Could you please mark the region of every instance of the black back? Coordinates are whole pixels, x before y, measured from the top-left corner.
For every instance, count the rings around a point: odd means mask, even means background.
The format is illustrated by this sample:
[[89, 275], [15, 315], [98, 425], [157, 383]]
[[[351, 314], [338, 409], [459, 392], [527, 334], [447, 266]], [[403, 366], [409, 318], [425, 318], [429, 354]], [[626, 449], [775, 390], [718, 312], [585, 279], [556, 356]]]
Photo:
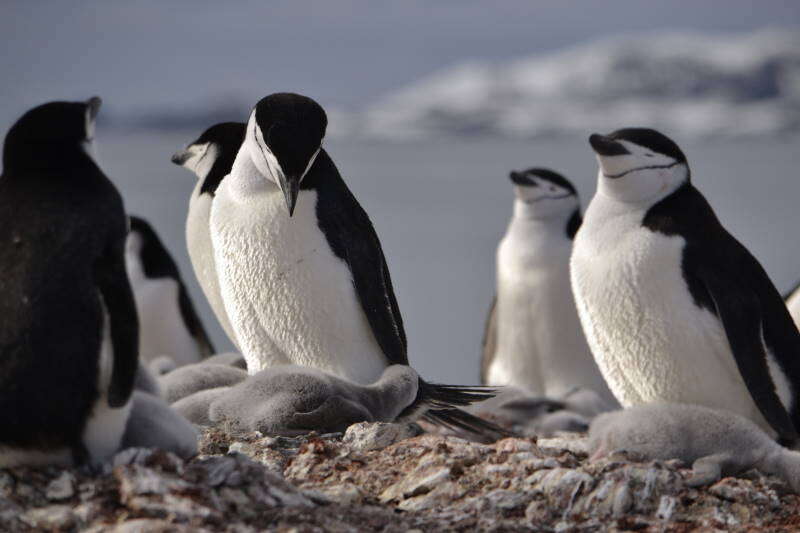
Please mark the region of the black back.
[[389, 272], [378, 237], [367, 214], [343, 181], [335, 165], [325, 150], [321, 150], [314, 164], [301, 184], [301, 189], [318, 191], [316, 214], [319, 225], [335, 255], [347, 264], [353, 277], [353, 283], [362, 307], [377, 341], [390, 364], [408, 364], [407, 351], [407, 341], [400, 312], [393, 289]]
[[78, 461], [87, 459], [81, 438], [91, 408], [101, 392], [97, 388], [99, 354], [104, 320], [103, 306], [108, 312], [113, 348], [113, 369], [107, 402], [113, 407], [123, 406], [130, 398], [138, 357], [138, 324], [135, 305], [125, 270], [124, 253], [127, 223], [120, 194], [80, 145], [86, 138], [85, 116], [90, 103], [51, 102], [27, 112], [8, 132], [3, 150], [4, 171], [0, 181], [0, 377], [0, 445], [41, 449], [69, 447]]
[[177, 266], [175, 262], [150, 224], [141, 217], [130, 215], [130, 221], [131, 232], [138, 232], [142, 237], [143, 243], [140, 254], [145, 276], [150, 279], [167, 278], [175, 280], [179, 287], [179, 306], [182, 318], [189, 332], [199, 345], [201, 353], [206, 357], [216, 352], [190, 298]]
[[201, 186], [201, 194], [207, 193], [213, 196], [223, 178], [229, 174], [245, 136], [246, 123], [227, 122], [214, 125], [208, 129], [196, 140], [191, 144], [201, 144], [210, 143], [216, 145], [218, 152], [217, 158]]
[[[716, 315], [722, 323], [739, 370], [753, 398], [769, 423], [787, 443], [797, 438], [796, 427], [800, 427], [800, 412], [797, 400], [797, 388], [800, 384], [800, 335], [779, 293], [760, 264], [741, 243], [726, 231], [701, 193], [687, 181], [681, 188], [652, 207], [643, 219], [643, 225], [653, 231], [669, 235], [679, 235], [687, 241], [683, 252], [682, 273], [695, 303]], [[795, 404], [790, 417], [778, 399], [767, 365], [767, 361], [762, 342], [762, 332], [764, 342], [791, 383]]]

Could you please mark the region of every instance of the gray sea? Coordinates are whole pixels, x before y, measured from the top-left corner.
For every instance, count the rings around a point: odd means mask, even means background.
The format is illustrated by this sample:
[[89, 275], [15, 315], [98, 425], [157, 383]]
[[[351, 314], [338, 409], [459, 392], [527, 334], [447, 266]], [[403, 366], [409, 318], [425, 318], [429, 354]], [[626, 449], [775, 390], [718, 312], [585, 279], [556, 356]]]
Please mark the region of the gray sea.
[[[382, 241], [409, 338], [409, 355], [412, 365], [428, 380], [451, 383], [477, 383], [484, 318], [494, 292], [494, 252], [511, 215], [512, 191], [507, 177], [510, 170], [545, 165], [564, 173], [580, 189], [584, 207], [594, 193], [596, 169], [594, 157], [583, 137], [543, 140], [437, 140], [420, 143], [390, 144], [355, 141], [329, 141], [325, 145], [351, 189], [369, 214]], [[800, 277], [800, 170], [800, 135], [785, 139], [679, 141], [691, 162], [694, 184], [704, 192], [727, 228], [757, 256], [781, 291], [789, 289]], [[195, 176], [169, 163], [170, 154], [199, 135], [199, 131], [124, 133], [99, 129], [97, 136], [100, 163], [122, 192], [129, 211], [149, 218], [178, 262], [196, 304], [220, 351], [231, 347], [215, 320], [196, 282], [187, 256], [184, 233], [186, 211]]]

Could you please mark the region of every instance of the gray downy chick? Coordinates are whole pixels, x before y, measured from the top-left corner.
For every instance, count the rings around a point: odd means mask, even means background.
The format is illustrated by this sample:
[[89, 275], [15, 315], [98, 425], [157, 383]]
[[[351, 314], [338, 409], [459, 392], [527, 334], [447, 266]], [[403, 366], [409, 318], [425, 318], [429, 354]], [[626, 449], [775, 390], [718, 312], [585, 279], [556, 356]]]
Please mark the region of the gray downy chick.
[[203, 390], [220, 387], [230, 386], [247, 379], [247, 372], [238, 368], [226, 365], [216, 364], [197, 363], [180, 367], [160, 377], [159, 381], [165, 399], [170, 404], [197, 392]]
[[751, 421], [733, 413], [694, 405], [674, 404], [649, 404], [599, 415], [591, 424], [589, 438], [591, 461], [617, 451], [627, 451], [648, 460], [678, 459], [692, 465], [693, 473], [686, 483], [691, 486], [700, 486], [715, 482], [722, 477], [755, 468], [766, 474], [772, 474], [784, 480], [796, 492], [800, 492], [800, 453], [782, 447]]
[[366, 421], [394, 422], [403, 416], [403, 412], [416, 399], [419, 377], [413, 369], [405, 365], [393, 365], [387, 368], [375, 383], [368, 385], [359, 385], [309, 367], [286, 365], [265, 369], [232, 388], [210, 404], [210, 420], [215, 423], [226, 423], [236, 430], [289, 435], [307, 433], [312, 430], [320, 432], [342, 431], [354, 423]]
[[133, 405], [122, 441], [121, 449], [136, 447], [147, 448], [157, 448], [174, 453], [184, 459], [197, 455], [197, 433], [192, 424], [159, 398], [137, 390], [133, 395]]

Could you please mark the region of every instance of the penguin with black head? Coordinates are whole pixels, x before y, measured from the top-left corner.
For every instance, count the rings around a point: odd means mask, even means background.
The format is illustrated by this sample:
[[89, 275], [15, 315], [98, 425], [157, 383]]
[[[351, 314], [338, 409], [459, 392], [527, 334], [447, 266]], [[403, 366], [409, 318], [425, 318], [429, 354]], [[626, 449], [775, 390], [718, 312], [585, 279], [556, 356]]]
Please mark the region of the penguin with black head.
[[[238, 343], [251, 374], [279, 364], [294, 364], [311, 367], [360, 384], [374, 383], [391, 364], [408, 365], [406, 335], [381, 244], [369, 218], [343, 180], [332, 159], [322, 145], [327, 125], [327, 116], [320, 104], [305, 96], [289, 93], [276, 93], [259, 100], [249, 116], [244, 139], [231, 170], [218, 187], [211, 209], [211, 234], [221, 295]], [[452, 408], [491, 396], [491, 392], [480, 388], [432, 385], [420, 379], [415, 399], [406, 406], [402, 418], [426, 416], [441, 424], [486, 430], [488, 423]]]
[[229, 173], [244, 138], [245, 123], [227, 122], [213, 125], [205, 131], [185, 148], [177, 151], [172, 157], [172, 162], [193, 172], [198, 178], [189, 202], [186, 224], [186, 239], [189, 256], [197, 279], [217, 319], [225, 332], [234, 345], [238, 345], [221, 297], [215, 264], [210, 232], [210, 216], [212, 202], [221, 181]]
[[595, 358], [612, 391], [623, 406], [662, 402], [687, 403], [731, 411], [748, 418], [785, 443], [796, 442], [800, 413], [800, 336], [778, 291], [758, 261], [722, 225], [702, 193], [693, 185], [687, 158], [675, 142], [653, 129], [625, 128], [606, 135], [594, 134], [588, 139], [599, 161], [598, 189], [589, 206], [574, 245], [571, 266], [572, 286], [582, 324]]
[[0, 183], [0, 353], [0, 467], [28, 464], [78, 464], [103, 461], [118, 449], [125, 428], [138, 361], [138, 322], [135, 304], [125, 268], [125, 246], [128, 224], [120, 194], [91, 156], [95, 120], [102, 101], [95, 96], [85, 102], [51, 102], [29, 110], [8, 130], [3, 150], [3, 172]]
[[140, 357], [146, 365], [161, 355], [169, 355], [178, 366], [195, 363], [214, 354], [214, 347], [197, 312], [174, 260], [154, 229], [144, 218], [131, 215], [130, 228], [126, 248], [126, 264], [139, 315], [140, 331]]

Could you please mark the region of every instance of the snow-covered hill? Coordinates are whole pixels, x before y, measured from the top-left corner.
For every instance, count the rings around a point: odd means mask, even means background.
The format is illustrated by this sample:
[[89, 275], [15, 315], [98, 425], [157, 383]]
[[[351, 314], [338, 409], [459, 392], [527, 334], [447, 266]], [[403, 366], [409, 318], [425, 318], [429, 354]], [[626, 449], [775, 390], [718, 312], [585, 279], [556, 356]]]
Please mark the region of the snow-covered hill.
[[800, 129], [800, 31], [765, 30], [754, 33], [715, 36], [679, 33], [619, 38], [586, 44], [562, 51], [503, 63], [471, 62], [458, 65], [427, 77], [380, 99], [350, 120], [346, 131], [371, 138], [404, 139], [438, 135], [464, 136], [469, 135], [526, 137], [611, 130], [623, 126], [648, 125], [682, 136], [741, 136], [771, 134]]

